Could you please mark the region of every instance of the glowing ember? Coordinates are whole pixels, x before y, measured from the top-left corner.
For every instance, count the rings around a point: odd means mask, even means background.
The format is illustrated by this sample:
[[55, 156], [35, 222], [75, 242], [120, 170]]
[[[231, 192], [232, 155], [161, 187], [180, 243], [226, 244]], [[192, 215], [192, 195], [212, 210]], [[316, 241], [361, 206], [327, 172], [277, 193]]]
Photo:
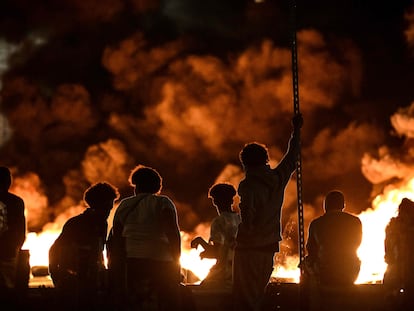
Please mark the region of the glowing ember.
[[288, 256], [285, 260], [285, 265], [283, 266], [275, 266], [273, 272], [271, 276], [272, 279], [287, 281], [295, 283], [299, 283], [300, 279], [300, 270], [298, 267], [299, 261], [299, 257], [297, 256]]

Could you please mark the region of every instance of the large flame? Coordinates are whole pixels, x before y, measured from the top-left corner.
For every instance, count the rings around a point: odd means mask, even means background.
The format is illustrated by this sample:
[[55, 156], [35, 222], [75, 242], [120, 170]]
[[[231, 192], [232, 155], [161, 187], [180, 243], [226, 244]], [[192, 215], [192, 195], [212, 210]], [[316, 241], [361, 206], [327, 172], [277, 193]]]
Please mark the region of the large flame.
[[[376, 196], [372, 203], [372, 207], [358, 215], [363, 224], [363, 237], [361, 245], [358, 251], [358, 255], [362, 262], [360, 273], [356, 282], [358, 284], [375, 283], [381, 283], [387, 266], [384, 260], [384, 248], [385, 230], [386, 226], [392, 217], [396, 216], [399, 204], [404, 197], [414, 200], [414, 178], [404, 185], [394, 186], [388, 186], [381, 195]], [[190, 271], [198, 278], [198, 282], [204, 279], [207, 275], [211, 267], [215, 264], [215, 260], [211, 259], [200, 259], [199, 255], [202, 250], [201, 246], [195, 250], [189, 247], [189, 241], [197, 235], [207, 236], [208, 224], [202, 224], [197, 227], [196, 232], [190, 233], [182, 232], [182, 253], [180, 261], [184, 270]], [[29, 249], [30, 253], [30, 266], [48, 266], [48, 250], [61, 231], [54, 226], [49, 226], [54, 229], [48, 229], [40, 233], [28, 233], [23, 249]], [[300, 271], [298, 267], [299, 260], [298, 256], [288, 256], [283, 260], [284, 266], [276, 265], [271, 278], [275, 279], [298, 283], [300, 279]]]
[[51, 246], [60, 233], [61, 232], [49, 230], [51, 231], [45, 231], [38, 234], [33, 232], [27, 234], [26, 240], [22, 248], [24, 249], [28, 249], [30, 254], [30, 267], [37, 266], [48, 266], [48, 253]]
[[362, 263], [360, 273], [356, 283], [372, 283], [381, 282], [387, 267], [384, 261], [384, 251], [385, 229], [391, 218], [397, 215], [399, 205], [403, 198], [407, 198], [413, 201], [414, 179], [410, 179], [406, 184], [397, 186], [390, 186], [385, 190], [383, 194], [377, 196], [372, 203], [372, 209], [365, 211], [359, 215], [363, 225], [363, 238], [362, 243], [358, 251]]
[[[47, 230], [40, 233], [36, 233], [32, 232], [27, 234], [26, 240], [23, 246], [23, 249], [28, 249], [30, 253], [30, 267], [39, 266], [48, 266], [48, 253], [51, 246], [60, 233], [60, 231], [54, 230]], [[185, 247], [182, 250], [180, 261], [183, 271], [190, 271], [198, 278], [193, 281], [197, 283], [204, 279], [208, 274], [210, 269], [217, 261], [213, 259], [200, 259], [199, 255], [203, 249], [200, 245], [197, 249], [193, 249]], [[182, 237], [190, 237], [187, 233], [181, 232]]]

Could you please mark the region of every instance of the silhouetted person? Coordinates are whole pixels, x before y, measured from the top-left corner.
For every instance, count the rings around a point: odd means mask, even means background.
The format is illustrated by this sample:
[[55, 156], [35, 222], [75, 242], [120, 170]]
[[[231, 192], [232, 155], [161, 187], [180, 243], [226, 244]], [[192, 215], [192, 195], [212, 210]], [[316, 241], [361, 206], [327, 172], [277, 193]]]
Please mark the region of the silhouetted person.
[[414, 243], [414, 202], [405, 197], [400, 203], [397, 216], [392, 218], [386, 227], [385, 248], [385, 261], [388, 265], [384, 277], [384, 284], [389, 295], [388, 298], [391, 298], [394, 303], [392, 307], [396, 310], [414, 310]]
[[331, 191], [325, 196], [324, 205], [325, 214], [313, 220], [309, 227], [308, 241], [306, 247], [308, 254], [306, 261], [307, 267], [309, 267], [313, 276], [318, 284], [333, 286], [350, 286], [355, 282], [358, 276], [360, 268], [360, 261], [357, 254], [362, 238], [362, 224], [358, 217], [343, 211], [345, 207], [345, 202], [343, 193], [339, 191]]
[[196, 237], [191, 243], [191, 247], [196, 248], [199, 244], [205, 249], [200, 255], [201, 258], [212, 258], [217, 259], [216, 264], [211, 268], [209, 273], [206, 278], [202, 281], [201, 285], [205, 285], [227, 289], [231, 289], [233, 272], [232, 273], [235, 242], [238, 226], [240, 222], [240, 216], [232, 210], [233, 200], [236, 194], [236, 190], [233, 185], [226, 183], [217, 183], [209, 189], [208, 195], [217, 211], [218, 216], [214, 218], [211, 224], [209, 241], [207, 242], [200, 237]]
[[102, 294], [105, 289], [105, 269], [103, 253], [107, 235], [107, 219], [114, 204], [114, 201], [119, 197], [118, 190], [109, 183], [103, 182], [94, 184], [85, 191], [84, 196], [84, 200], [88, 207], [83, 213], [69, 219], [64, 225], [61, 233], [49, 250], [49, 270], [54, 284], [61, 295], [63, 308], [83, 310], [96, 310], [102, 302], [98, 301], [98, 294]]
[[25, 208], [24, 201], [18, 196], [9, 192], [9, 189], [12, 183], [12, 178], [10, 170], [6, 167], [1, 166], [0, 169], [0, 304], [4, 299], [8, 299], [14, 290], [16, 285], [16, 277], [19, 252], [24, 242], [26, 234], [26, 224], [24, 212]]
[[181, 278], [180, 264], [181, 246], [181, 241], [176, 208], [173, 202], [166, 195], [159, 195], [162, 188], [162, 178], [155, 169], [143, 166], [137, 166], [130, 175], [130, 183], [135, 189], [135, 195], [122, 200], [115, 214], [113, 224], [113, 235], [111, 244], [112, 250], [123, 248], [116, 244], [125, 242], [126, 272], [126, 284], [128, 308], [132, 310], [178, 310], [179, 285]]
[[268, 150], [264, 145], [257, 143], [250, 143], [244, 146], [240, 154], [240, 160], [245, 171], [245, 178], [239, 183], [238, 192], [240, 199], [241, 223], [238, 229], [234, 259], [234, 282], [233, 286], [235, 310], [258, 310], [262, 308], [265, 290], [273, 270], [274, 263], [273, 258], [275, 253], [279, 251], [279, 243], [281, 239], [281, 226], [280, 221], [285, 189], [295, 169], [299, 148], [299, 131], [303, 121], [301, 114], [293, 117], [293, 132], [289, 142], [288, 150], [279, 164], [274, 168], [270, 168]]

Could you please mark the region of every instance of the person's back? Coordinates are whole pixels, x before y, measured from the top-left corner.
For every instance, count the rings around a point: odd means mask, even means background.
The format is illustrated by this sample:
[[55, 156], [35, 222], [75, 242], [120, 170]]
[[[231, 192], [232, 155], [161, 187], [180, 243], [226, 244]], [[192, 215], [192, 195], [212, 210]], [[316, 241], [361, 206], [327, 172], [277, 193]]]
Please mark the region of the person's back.
[[[135, 195], [122, 200], [114, 216], [112, 242], [112, 256], [119, 258], [110, 269], [114, 271], [113, 278], [119, 282], [125, 282], [119, 273], [126, 272], [126, 299], [129, 308], [136, 310], [172, 310], [178, 308], [178, 294], [180, 278], [180, 266], [179, 262], [181, 251], [181, 241], [176, 209], [174, 203], [166, 196], [159, 194], [162, 188], [162, 178], [155, 169], [139, 165], [131, 172], [130, 183], [135, 189]], [[115, 288], [115, 299], [119, 300], [125, 294]], [[125, 241], [125, 248], [121, 247], [122, 241]], [[114, 286], [120, 287], [124, 284], [114, 284]], [[123, 255], [119, 254], [122, 248]]]
[[[66, 283], [69, 279], [71, 275], [77, 279], [78, 277], [86, 282], [90, 282], [91, 273], [95, 274], [98, 269], [97, 262], [102, 268], [103, 262], [102, 252], [104, 243], [103, 239], [106, 235], [105, 228], [102, 223], [98, 223], [92, 214], [90, 210], [86, 210], [85, 212], [68, 220], [65, 224], [60, 235], [55, 241], [50, 250], [50, 270], [52, 278], [56, 287], [67, 286], [72, 286]], [[56, 265], [56, 269], [52, 266]]]
[[338, 191], [332, 191], [327, 196], [325, 200], [325, 207], [326, 213], [318, 218], [312, 221], [309, 228], [309, 235], [307, 244], [307, 248], [309, 256], [308, 260], [312, 261], [319, 277], [320, 283], [324, 285], [352, 285], [355, 281], [358, 275], [360, 267], [360, 261], [357, 254], [357, 250], [362, 240], [362, 224], [358, 217], [342, 211], [344, 207], [344, 202], [342, 193]]
[[315, 235], [319, 245], [319, 249], [318, 258], [321, 277], [321, 283], [349, 284], [353, 284], [359, 272], [359, 259], [356, 252], [359, 246], [360, 227], [360, 223], [355, 216], [342, 212], [329, 213], [316, 220], [314, 224], [315, 228]]
[[240, 199], [239, 209], [240, 207], [241, 221], [237, 233], [233, 267], [234, 273], [233, 289], [235, 310], [261, 310], [264, 299], [265, 289], [270, 279], [274, 264], [274, 254], [279, 251], [279, 244], [281, 240], [281, 212], [284, 199], [284, 193], [287, 185], [296, 168], [296, 162], [299, 149], [299, 132], [303, 122], [302, 116], [298, 114], [292, 119], [293, 129], [288, 148], [283, 158], [275, 168], [270, 168], [268, 151], [266, 146], [255, 142], [246, 144], [240, 152], [239, 157], [245, 172], [245, 178], [239, 183], [238, 192]]
[[384, 276], [383, 282], [388, 292], [400, 292], [402, 288], [404, 295], [404, 299], [400, 299], [400, 303], [404, 303], [406, 307], [414, 307], [414, 302], [408, 299], [414, 291], [414, 247], [412, 242], [414, 239], [414, 202], [404, 197], [399, 206], [398, 216], [391, 219], [386, 228], [385, 247], [385, 260], [388, 266]]
[[[152, 195], [144, 193], [123, 200], [122, 204], [117, 212], [117, 219], [122, 219], [123, 223], [123, 234], [125, 238], [127, 255], [131, 258], [151, 258], [155, 260], [159, 260], [172, 261], [170, 250], [170, 246], [167, 238], [163, 231], [160, 217], [157, 217], [162, 213], [162, 209], [170, 208], [173, 212], [173, 204], [168, 197], [161, 195]], [[140, 208], [133, 208], [137, 206]]]
[[115, 201], [119, 195], [117, 189], [107, 183], [97, 183], [86, 190], [84, 196], [84, 200], [89, 207], [81, 214], [71, 218], [64, 225], [61, 233], [49, 250], [49, 270], [54, 284], [62, 298], [66, 303], [64, 307], [68, 309], [77, 308], [93, 308], [100, 304], [97, 300], [98, 291], [105, 290], [105, 270], [103, 253], [107, 232], [107, 219]]
[[18, 254], [24, 242], [26, 233], [26, 226], [24, 212], [25, 207], [22, 198], [9, 192], [12, 181], [11, 172], [7, 167], [0, 167], [0, 291], [14, 289], [16, 280], [15, 277], [16, 274]]
[[14, 257], [18, 254], [16, 253], [21, 247], [25, 239], [25, 229], [24, 208], [24, 204], [22, 199], [16, 195], [6, 192], [0, 193], [0, 204], [2, 228], [0, 234], [0, 259], [5, 259]]

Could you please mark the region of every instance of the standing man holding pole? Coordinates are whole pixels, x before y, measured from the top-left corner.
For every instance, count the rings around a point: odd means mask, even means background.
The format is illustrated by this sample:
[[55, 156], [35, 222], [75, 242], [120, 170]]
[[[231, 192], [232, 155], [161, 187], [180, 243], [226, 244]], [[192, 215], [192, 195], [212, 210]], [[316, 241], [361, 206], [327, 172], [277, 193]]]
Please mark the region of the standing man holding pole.
[[296, 114], [293, 119], [293, 131], [289, 143], [288, 149], [280, 163], [274, 168], [270, 168], [268, 150], [265, 146], [256, 142], [246, 144], [240, 153], [240, 160], [245, 172], [245, 178], [239, 183], [238, 192], [240, 199], [241, 223], [238, 229], [234, 259], [234, 282], [233, 286], [234, 302], [234, 310], [256, 311], [261, 310], [266, 286], [273, 270], [273, 259], [275, 253], [279, 251], [279, 243], [281, 239], [281, 210], [284, 198], [284, 191], [295, 169], [300, 147], [299, 134], [303, 121], [301, 114]]

